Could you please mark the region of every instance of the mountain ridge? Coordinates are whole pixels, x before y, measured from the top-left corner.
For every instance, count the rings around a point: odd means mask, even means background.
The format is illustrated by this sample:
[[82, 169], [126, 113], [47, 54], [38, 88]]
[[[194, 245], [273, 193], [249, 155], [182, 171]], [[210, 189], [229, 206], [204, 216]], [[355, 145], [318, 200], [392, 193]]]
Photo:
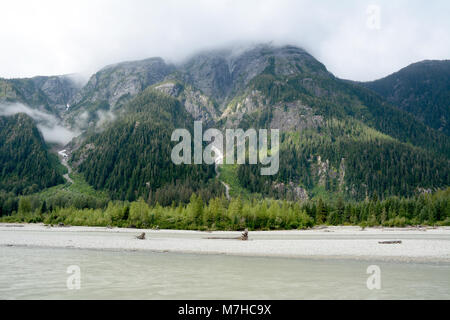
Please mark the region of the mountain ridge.
[[[230, 50], [213, 50], [196, 55], [179, 64], [168, 64], [161, 58], [152, 58], [136, 61], [129, 61], [106, 66], [93, 75], [85, 86], [72, 97], [72, 103], [61, 116], [69, 126], [82, 128], [84, 134], [71, 146], [73, 153], [72, 162], [95, 188], [111, 190], [117, 198], [134, 200], [139, 197], [167, 202], [176, 198], [177, 180], [175, 168], [170, 169], [170, 160], [167, 148], [170, 143], [167, 129], [182, 124], [190, 128], [186, 122], [179, 122], [179, 114], [186, 121], [203, 120], [205, 127], [228, 128], [280, 128], [282, 133], [281, 140], [280, 173], [273, 177], [260, 177], [256, 166], [242, 165], [227, 171], [226, 177], [234, 176], [235, 185], [251, 193], [277, 198], [303, 199], [328, 193], [348, 198], [363, 199], [368, 196], [411, 195], [423, 189], [446, 187], [450, 184], [450, 142], [448, 136], [428, 126], [366, 85], [337, 78], [321, 63], [303, 49], [293, 46], [275, 46], [264, 44], [237, 53]], [[196, 188], [184, 187], [183, 202], [188, 198], [188, 193], [202, 190], [204, 186], [214, 184], [214, 175], [206, 168], [207, 174], [198, 174], [196, 180], [188, 182]], [[128, 151], [124, 154], [114, 143], [118, 141]], [[110, 121], [104, 122], [104, 114], [111, 114]], [[142, 141], [150, 141], [152, 145], [149, 150]], [[222, 191], [219, 185], [214, 186], [213, 193]], [[136, 132], [140, 125], [149, 130]], [[151, 156], [156, 151], [162, 158]], [[127, 161], [127, 156], [133, 157], [134, 161]], [[155, 171], [156, 162], [161, 170]], [[123, 138], [118, 132], [127, 133]], [[164, 198], [163, 193], [173, 195]], [[138, 154], [145, 149], [144, 155]]]
[[[288, 46], [280, 48], [268, 48], [263, 46], [255, 51], [241, 53], [244, 57], [235, 56], [230, 60], [225, 59], [231, 52], [213, 51], [190, 59], [182, 68], [148, 89], [158, 91], [168, 97], [177, 98], [194, 119], [203, 120], [220, 129], [231, 127], [281, 128], [284, 135], [282, 139], [302, 133], [299, 138], [292, 139], [282, 145], [280, 173], [276, 177], [262, 178], [256, 175], [257, 170], [246, 165], [236, 167], [235, 174], [240, 185], [253, 192], [272, 197], [281, 198], [319, 194], [319, 189], [360, 199], [374, 193], [381, 197], [396, 194], [412, 194], [419, 189], [448, 185], [450, 176], [448, 170], [449, 143], [448, 138], [416, 121], [412, 116], [387, 103], [377, 94], [359, 85], [336, 78], [318, 61], [301, 49]], [[252, 68], [257, 72], [250, 73], [237, 67], [234, 80], [230, 73], [230, 66], [238, 66], [249, 57], [255, 57], [259, 68]], [[198, 90], [197, 99], [190, 100], [188, 105], [183, 97]], [[218, 117], [211, 116], [208, 99], [215, 105]], [[402, 171], [403, 178], [408, 184], [390, 176]], [[149, 93], [139, 93], [133, 101]], [[363, 160], [359, 160], [361, 153], [367, 153]], [[320, 134], [331, 135], [325, 140]], [[383, 158], [378, 159], [380, 153], [386, 154]], [[435, 155], [430, 157], [425, 149]], [[397, 158], [406, 159], [398, 163]], [[227, 83], [222, 89], [223, 80]], [[377, 173], [381, 169], [386, 172]], [[441, 173], [437, 177], [435, 171]]]
[[449, 117], [450, 109], [450, 60], [424, 60], [409, 65], [394, 73], [383, 78], [374, 81], [359, 83], [362, 85], [378, 93], [390, 102], [405, 111], [414, 115], [419, 120], [425, 124], [450, 136], [450, 121]]

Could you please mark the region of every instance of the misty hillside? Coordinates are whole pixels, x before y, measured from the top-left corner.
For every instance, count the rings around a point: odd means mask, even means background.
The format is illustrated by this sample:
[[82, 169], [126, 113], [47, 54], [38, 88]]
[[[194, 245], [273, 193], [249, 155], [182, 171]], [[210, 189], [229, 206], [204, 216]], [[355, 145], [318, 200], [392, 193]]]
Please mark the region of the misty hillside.
[[[262, 45], [238, 54], [225, 50], [205, 52], [191, 58], [160, 82], [151, 85], [149, 89], [177, 99], [194, 120], [203, 120], [206, 126], [220, 128], [279, 128], [283, 131], [280, 173], [272, 177], [259, 177], [257, 166], [244, 165], [233, 168], [228, 174], [234, 176], [235, 188], [272, 197], [297, 199], [326, 194], [340, 194], [345, 197], [359, 199], [375, 194], [381, 197], [392, 195], [411, 195], [420, 190], [446, 186], [449, 182], [448, 157], [450, 153], [449, 141], [446, 136], [426, 126], [407, 113], [403, 112], [371, 91], [360, 86], [339, 80], [329, 73], [323, 65], [302, 49], [290, 46], [276, 47]], [[137, 195], [146, 197], [155, 191], [152, 187], [144, 188], [144, 180], [132, 188], [134, 166], [120, 172], [127, 172], [120, 186], [109, 187], [103, 182], [112, 179], [111, 174], [118, 163], [124, 161], [119, 155], [110, 165], [101, 161], [85, 163], [79, 167], [88, 176], [98, 167], [112, 168], [95, 173], [96, 187], [114, 189], [126, 189], [131, 187]], [[120, 118], [130, 114], [128, 104], [111, 106], [108, 100], [95, 100], [96, 104], [102, 103], [107, 110], [114, 110]], [[111, 131], [107, 130], [94, 135], [94, 139], [113, 142]], [[85, 156], [100, 159], [103, 154], [102, 150], [89, 149]], [[149, 93], [137, 96], [129, 105], [135, 105]], [[131, 150], [141, 150], [130, 137]], [[167, 166], [161, 163], [161, 171], [170, 164], [170, 158], [166, 155]], [[120, 73], [127, 84], [130, 75]], [[91, 140], [87, 140], [79, 150], [84, 150]], [[152, 113], [151, 109], [143, 108], [142, 113]], [[133, 92], [139, 92], [140, 85], [133, 88]], [[89, 106], [79, 109], [89, 112]], [[139, 175], [146, 175], [144, 170]]]
[[30, 107], [51, 113], [56, 116], [62, 115], [67, 108], [67, 105], [71, 102], [75, 95], [82, 87], [82, 83], [76, 75], [65, 75], [63, 76], [50, 76], [52, 77], [39, 76], [31, 78], [17, 79], [4, 79], [0, 78], [0, 105], [7, 103], [18, 102], [22, 103]]
[[[78, 130], [83, 134], [67, 146], [71, 154], [71, 165], [95, 189], [108, 191], [113, 198], [131, 200], [141, 197], [152, 203], [187, 202], [192, 192], [200, 193], [207, 199], [226, 192], [221, 182], [231, 187], [231, 196], [260, 196], [296, 200], [323, 197], [354, 199], [358, 200], [373, 196], [384, 198], [392, 195], [407, 196], [448, 186], [450, 182], [450, 140], [447, 136], [409, 110], [392, 99], [384, 98], [382, 92], [368, 84], [363, 85], [338, 79], [321, 63], [303, 49], [292, 46], [259, 45], [242, 51], [227, 49], [202, 52], [176, 65], [170, 64], [159, 58], [115, 64], [101, 69], [91, 77], [86, 85], [67, 95], [69, 108], [57, 111], [64, 125], [73, 130]], [[275, 176], [259, 176], [259, 165], [221, 166], [219, 180], [213, 166], [174, 166], [170, 159], [170, 151], [174, 143], [170, 142], [170, 135], [174, 128], [186, 128], [192, 132], [193, 120], [202, 120], [205, 127], [226, 128], [272, 128], [281, 130], [280, 170]], [[433, 105], [432, 101], [441, 102], [442, 95], [423, 85], [423, 98]], [[435, 88], [448, 86], [448, 79], [431, 73], [428, 78]], [[52, 100], [40, 88], [36, 94], [41, 102]], [[443, 118], [448, 118], [448, 110], [437, 104]], [[17, 94], [17, 101], [27, 102]], [[15, 98], [9, 93], [8, 102]]]
[[19, 114], [9, 117], [0, 116], [0, 192], [11, 192], [14, 194], [29, 194], [64, 182], [62, 177], [58, 168], [58, 161], [55, 155], [50, 154], [40, 133], [31, 118], [24, 114]]
[[[151, 58], [146, 60], [131, 62], [125, 62], [112, 65], [105, 67], [93, 75], [85, 86], [74, 95], [70, 102], [70, 111], [66, 116], [67, 121], [73, 126], [81, 126], [83, 129], [91, 123], [99, 120], [99, 112], [118, 109], [135, 96], [149, 86], [153, 84], [161, 81], [174, 70], [174, 67], [165, 63], [162, 58]], [[79, 122], [81, 117], [85, 122]]]

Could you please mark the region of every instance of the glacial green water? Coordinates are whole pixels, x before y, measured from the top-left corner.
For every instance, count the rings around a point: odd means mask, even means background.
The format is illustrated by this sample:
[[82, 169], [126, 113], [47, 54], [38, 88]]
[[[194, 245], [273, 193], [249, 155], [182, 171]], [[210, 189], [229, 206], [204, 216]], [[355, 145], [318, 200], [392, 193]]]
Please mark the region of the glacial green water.
[[[28, 247], [0, 247], [0, 299], [450, 299], [450, 264], [394, 263], [371, 261], [297, 259], [163, 253], [128, 251], [112, 251], [34, 248]], [[369, 276], [366, 272], [368, 265], [376, 265], [380, 267], [381, 275], [381, 289], [368, 290], [366, 281]], [[67, 268], [72, 265], [80, 266], [80, 289], [67, 289], [67, 279], [72, 275], [67, 273]]]

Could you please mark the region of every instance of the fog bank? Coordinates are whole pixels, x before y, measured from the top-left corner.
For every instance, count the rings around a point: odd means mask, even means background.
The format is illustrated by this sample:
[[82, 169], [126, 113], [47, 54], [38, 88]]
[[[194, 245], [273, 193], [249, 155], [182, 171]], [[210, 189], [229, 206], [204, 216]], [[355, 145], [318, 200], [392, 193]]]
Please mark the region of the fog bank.
[[6, 116], [10, 116], [19, 113], [24, 113], [28, 115], [36, 121], [37, 126], [41, 132], [46, 142], [55, 143], [64, 145], [71, 141], [75, 137], [79, 135], [80, 132], [72, 131], [62, 125], [60, 120], [55, 116], [40, 110], [33, 109], [23, 104], [19, 103], [13, 103], [11, 104], [4, 104], [0, 105], [0, 115]]

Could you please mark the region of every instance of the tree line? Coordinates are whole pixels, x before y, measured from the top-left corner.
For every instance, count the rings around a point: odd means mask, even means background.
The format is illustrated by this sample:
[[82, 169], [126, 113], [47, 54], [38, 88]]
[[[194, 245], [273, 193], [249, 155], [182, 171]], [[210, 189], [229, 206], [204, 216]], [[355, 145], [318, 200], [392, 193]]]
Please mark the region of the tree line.
[[[164, 206], [157, 204], [150, 204], [142, 198], [136, 201], [110, 201], [102, 203], [94, 203], [90, 206], [85, 207], [75, 204], [59, 206], [32, 196], [21, 196], [15, 202], [9, 198], [0, 195], [1, 222], [42, 222], [46, 224], [55, 224], [95, 226], [113, 226], [122, 227], [209, 230], [239, 230], [246, 228], [253, 230], [278, 230], [311, 228], [316, 225], [348, 225], [398, 227], [410, 225], [450, 225], [450, 188], [430, 194], [424, 194], [408, 198], [390, 197], [382, 201], [375, 196], [372, 199], [358, 202], [348, 202], [338, 199], [334, 201], [312, 200], [302, 202], [270, 199], [255, 199], [244, 200], [239, 197], [228, 200], [223, 196], [204, 201], [201, 195], [192, 194], [189, 203]], [[10, 214], [7, 210], [13, 210]]]

